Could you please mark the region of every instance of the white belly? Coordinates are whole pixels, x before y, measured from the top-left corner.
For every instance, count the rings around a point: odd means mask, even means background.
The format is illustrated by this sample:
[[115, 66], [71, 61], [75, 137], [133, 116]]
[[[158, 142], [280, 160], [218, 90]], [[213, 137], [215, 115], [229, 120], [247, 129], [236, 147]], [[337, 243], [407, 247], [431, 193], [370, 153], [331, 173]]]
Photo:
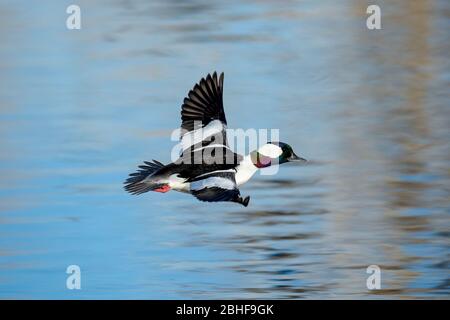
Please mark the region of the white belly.
[[236, 169], [237, 171], [235, 175], [236, 182], [237, 186], [239, 186], [245, 183], [255, 174], [258, 169], [259, 168], [255, 167], [251, 161], [250, 156], [246, 156], [240, 164]]

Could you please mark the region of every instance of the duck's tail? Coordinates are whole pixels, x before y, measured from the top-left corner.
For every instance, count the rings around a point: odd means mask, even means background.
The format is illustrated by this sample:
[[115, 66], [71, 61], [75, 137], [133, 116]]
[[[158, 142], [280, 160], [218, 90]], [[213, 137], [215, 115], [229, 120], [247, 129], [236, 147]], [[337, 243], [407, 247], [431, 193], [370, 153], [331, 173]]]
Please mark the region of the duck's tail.
[[144, 193], [153, 190], [159, 190], [164, 189], [165, 184], [157, 183], [148, 179], [150, 175], [155, 175], [158, 171], [164, 167], [165, 165], [158, 161], [154, 160], [152, 161], [154, 162], [144, 161], [144, 165], [139, 166], [140, 169], [135, 172], [130, 174], [128, 179], [123, 183], [125, 184], [124, 189], [128, 192], [136, 195]]

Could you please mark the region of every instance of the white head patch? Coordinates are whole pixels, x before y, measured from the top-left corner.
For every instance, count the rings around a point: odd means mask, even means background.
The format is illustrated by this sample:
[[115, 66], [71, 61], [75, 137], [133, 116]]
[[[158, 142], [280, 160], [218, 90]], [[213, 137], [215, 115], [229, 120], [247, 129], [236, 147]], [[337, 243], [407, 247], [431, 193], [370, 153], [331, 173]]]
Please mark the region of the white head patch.
[[278, 158], [282, 153], [282, 149], [278, 146], [274, 144], [265, 144], [258, 149], [258, 153], [267, 157], [274, 158]]

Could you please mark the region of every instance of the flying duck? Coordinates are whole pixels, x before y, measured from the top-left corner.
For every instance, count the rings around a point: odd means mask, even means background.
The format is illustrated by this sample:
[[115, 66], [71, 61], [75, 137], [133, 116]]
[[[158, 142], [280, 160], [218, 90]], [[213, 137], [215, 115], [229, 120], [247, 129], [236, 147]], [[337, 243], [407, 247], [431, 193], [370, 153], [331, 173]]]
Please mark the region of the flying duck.
[[226, 134], [227, 123], [223, 106], [223, 89], [224, 73], [219, 76], [214, 71], [213, 75], [208, 74], [206, 78], [202, 78], [189, 92], [181, 107], [181, 133], [180, 142], [182, 151], [180, 157], [175, 161], [166, 165], [158, 161], [145, 161], [136, 172], [130, 174], [128, 179], [124, 183], [124, 189], [130, 193], [136, 195], [151, 191], [164, 193], [172, 190], [189, 193], [201, 201], [211, 202], [228, 201], [238, 203], [246, 207], [250, 200], [249, 196], [242, 198], [238, 187], [246, 182], [255, 174], [258, 169], [293, 161], [307, 161], [295, 154], [291, 146], [282, 142], [270, 142], [253, 151], [248, 156], [242, 156], [233, 152], [228, 146]]

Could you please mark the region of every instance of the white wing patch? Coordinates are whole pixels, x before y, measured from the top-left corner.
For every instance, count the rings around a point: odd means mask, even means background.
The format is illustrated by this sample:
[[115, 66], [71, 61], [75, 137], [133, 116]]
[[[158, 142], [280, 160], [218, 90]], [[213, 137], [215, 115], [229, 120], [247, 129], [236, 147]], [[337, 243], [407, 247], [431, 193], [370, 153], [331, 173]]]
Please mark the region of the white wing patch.
[[190, 186], [191, 190], [197, 191], [202, 189], [207, 188], [217, 187], [223, 189], [232, 190], [236, 188], [236, 184], [232, 181], [230, 179], [219, 177], [210, 177], [204, 179], [192, 182], [191, 182]]
[[203, 176], [210, 175], [213, 173], [217, 173], [232, 172], [236, 172], [236, 170], [234, 169], [227, 169], [225, 170], [217, 170], [212, 172], [208, 172], [201, 174], [196, 177], [197, 179]]
[[[214, 120], [204, 127], [188, 132], [182, 136], [181, 140], [182, 150], [185, 150], [191, 147], [191, 146], [199, 143], [206, 139], [223, 131], [226, 130], [226, 126], [219, 120]], [[226, 140], [221, 143], [226, 143]]]

